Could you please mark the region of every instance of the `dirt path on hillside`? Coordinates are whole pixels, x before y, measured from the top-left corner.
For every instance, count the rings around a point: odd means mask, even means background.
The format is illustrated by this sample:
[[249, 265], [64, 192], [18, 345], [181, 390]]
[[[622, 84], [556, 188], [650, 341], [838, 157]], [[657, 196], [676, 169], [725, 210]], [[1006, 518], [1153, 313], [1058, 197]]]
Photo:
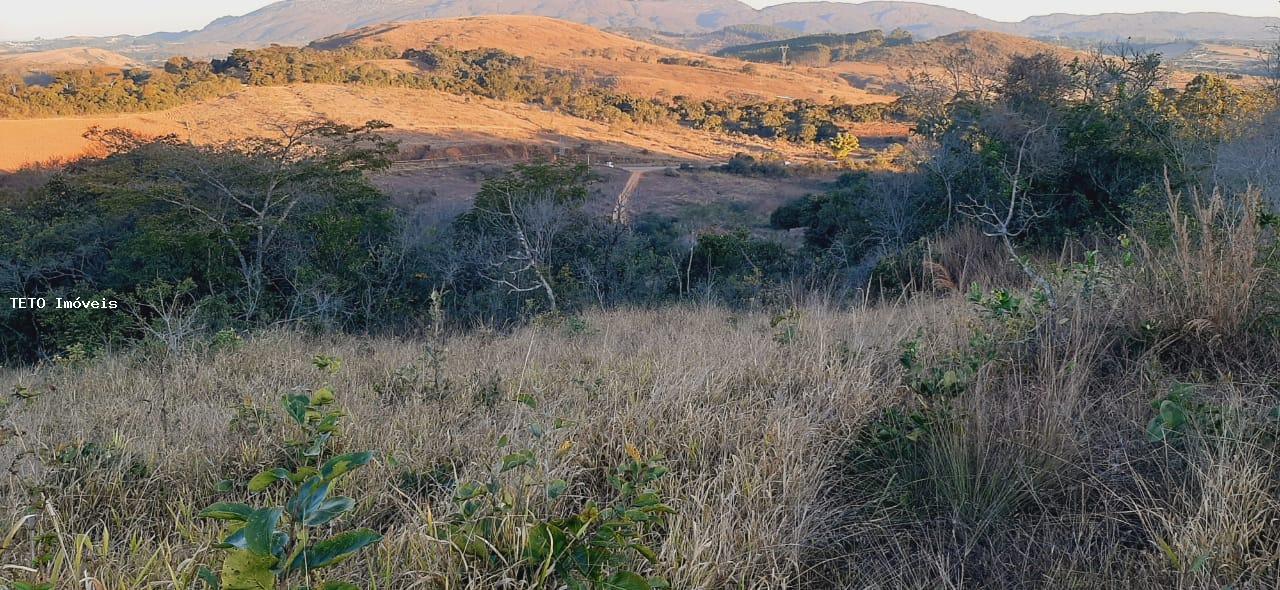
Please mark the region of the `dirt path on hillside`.
[[629, 204], [645, 174], [649, 172], [664, 170], [669, 167], [663, 166], [644, 166], [642, 167], [625, 167], [624, 169], [629, 171], [630, 175], [626, 184], [617, 197], [615, 208], [613, 214], [613, 220], [617, 223], [626, 223], [628, 215]]

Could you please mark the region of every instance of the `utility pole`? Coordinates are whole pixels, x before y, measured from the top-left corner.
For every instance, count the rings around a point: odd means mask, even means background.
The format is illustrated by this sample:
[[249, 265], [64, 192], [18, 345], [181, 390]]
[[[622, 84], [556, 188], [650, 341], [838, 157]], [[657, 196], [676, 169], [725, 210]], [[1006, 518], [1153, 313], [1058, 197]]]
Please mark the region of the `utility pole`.
[[782, 65], [784, 66], [788, 65], [787, 56], [789, 48], [789, 44], [785, 44], [781, 46], [781, 57]]

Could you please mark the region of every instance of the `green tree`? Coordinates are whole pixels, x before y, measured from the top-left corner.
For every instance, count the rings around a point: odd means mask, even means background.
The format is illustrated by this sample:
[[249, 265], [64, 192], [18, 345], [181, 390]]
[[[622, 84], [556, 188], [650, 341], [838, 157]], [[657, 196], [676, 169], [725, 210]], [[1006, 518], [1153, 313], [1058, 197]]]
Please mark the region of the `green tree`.
[[856, 152], [861, 149], [860, 141], [857, 136], [847, 132], [843, 132], [828, 142], [828, 147], [836, 161], [845, 162]]

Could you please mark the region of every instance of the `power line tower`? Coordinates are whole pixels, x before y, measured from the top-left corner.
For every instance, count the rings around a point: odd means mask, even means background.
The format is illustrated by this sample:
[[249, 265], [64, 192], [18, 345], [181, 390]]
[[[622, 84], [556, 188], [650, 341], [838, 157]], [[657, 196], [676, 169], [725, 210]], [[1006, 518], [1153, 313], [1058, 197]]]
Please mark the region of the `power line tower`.
[[784, 66], [788, 65], [788, 56], [789, 44], [785, 44], [781, 46], [781, 64]]

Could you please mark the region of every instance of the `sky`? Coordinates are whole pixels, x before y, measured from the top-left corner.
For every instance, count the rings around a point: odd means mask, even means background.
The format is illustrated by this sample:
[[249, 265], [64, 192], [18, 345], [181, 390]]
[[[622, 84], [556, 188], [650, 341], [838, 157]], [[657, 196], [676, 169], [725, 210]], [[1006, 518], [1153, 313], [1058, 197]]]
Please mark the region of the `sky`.
[[[0, 40], [16, 40], [40, 37], [49, 38], [77, 35], [104, 36], [119, 34], [145, 34], [160, 31], [177, 31], [200, 28], [219, 16], [244, 14], [270, 3], [270, 0], [227, 0], [205, 1], [167, 0], [0, 0], [0, 4], [7, 4], [0, 19]], [[1160, 10], [1185, 12], [1207, 10], [1253, 16], [1280, 16], [1280, 3], [1275, 0], [1079, 0], [1024, 0], [1017, 2], [1005, 0], [926, 0], [930, 3], [957, 8], [998, 20], [1015, 21], [1034, 15], [1062, 12], [1093, 14], [1108, 12], [1137, 12]], [[782, 3], [787, 0], [746, 0], [748, 4], [758, 7]]]

